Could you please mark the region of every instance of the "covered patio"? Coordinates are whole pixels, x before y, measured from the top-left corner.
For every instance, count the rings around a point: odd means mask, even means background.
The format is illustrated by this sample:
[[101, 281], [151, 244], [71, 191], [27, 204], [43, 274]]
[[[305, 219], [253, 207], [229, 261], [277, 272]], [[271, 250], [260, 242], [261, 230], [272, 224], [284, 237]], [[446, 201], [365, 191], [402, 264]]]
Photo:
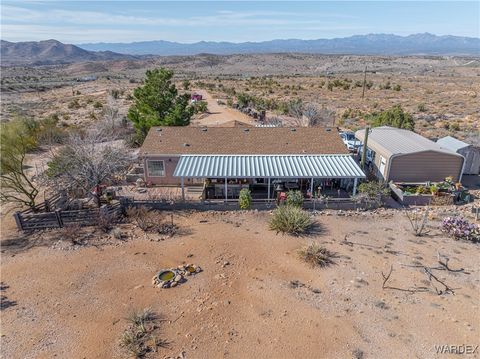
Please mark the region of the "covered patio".
[[356, 195], [358, 180], [366, 177], [351, 155], [337, 154], [324, 155], [182, 155], [172, 176], [180, 178], [182, 199], [185, 200], [185, 179], [204, 181], [203, 199], [220, 199], [226, 201], [237, 199], [241, 189], [248, 188], [251, 192], [254, 200], [269, 200], [277, 199], [279, 195], [293, 189], [301, 190], [307, 200], [324, 196], [347, 198], [351, 195]]

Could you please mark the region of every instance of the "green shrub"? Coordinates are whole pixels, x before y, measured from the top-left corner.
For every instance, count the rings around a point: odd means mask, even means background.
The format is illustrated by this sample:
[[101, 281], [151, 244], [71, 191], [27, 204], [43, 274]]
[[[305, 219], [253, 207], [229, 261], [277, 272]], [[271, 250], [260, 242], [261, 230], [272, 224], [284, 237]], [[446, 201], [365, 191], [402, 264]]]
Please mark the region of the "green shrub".
[[93, 106], [95, 109], [99, 109], [103, 108], [103, 104], [99, 101], [96, 101], [93, 105]]
[[287, 197], [286, 201], [287, 205], [297, 206], [298, 207], [302, 207], [304, 199], [302, 192], [298, 190], [292, 190], [287, 192]]
[[206, 101], [197, 101], [193, 104], [194, 112], [194, 113], [198, 114], [199, 113], [204, 113], [208, 112], [208, 108], [207, 103]]
[[240, 191], [239, 198], [239, 205], [241, 209], [248, 209], [251, 207], [252, 201], [251, 191], [249, 189], [245, 188], [244, 188]]
[[273, 212], [273, 216], [269, 223], [270, 229], [279, 232], [286, 233], [294, 235], [299, 235], [304, 234], [310, 229], [313, 224], [312, 220], [310, 216], [307, 212], [296, 206], [286, 205], [281, 205]]

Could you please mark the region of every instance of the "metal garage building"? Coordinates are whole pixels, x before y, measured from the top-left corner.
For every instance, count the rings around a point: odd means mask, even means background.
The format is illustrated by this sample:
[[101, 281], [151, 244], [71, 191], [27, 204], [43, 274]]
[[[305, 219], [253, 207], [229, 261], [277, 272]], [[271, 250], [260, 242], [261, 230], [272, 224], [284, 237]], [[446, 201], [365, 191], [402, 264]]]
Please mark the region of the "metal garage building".
[[[367, 142], [367, 147], [373, 151], [373, 168], [379, 178], [388, 181], [415, 183], [431, 181], [441, 181], [450, 176], [456, 181], [461, 181], [464, 158], [459, 154], [442, 147], [438, 144], [422, 136], [411, 131], [385, 126], [370, 129]], [[355, 135], [359, 140], [364, 141], [365, 135], [365, 130], [358, 130]]]

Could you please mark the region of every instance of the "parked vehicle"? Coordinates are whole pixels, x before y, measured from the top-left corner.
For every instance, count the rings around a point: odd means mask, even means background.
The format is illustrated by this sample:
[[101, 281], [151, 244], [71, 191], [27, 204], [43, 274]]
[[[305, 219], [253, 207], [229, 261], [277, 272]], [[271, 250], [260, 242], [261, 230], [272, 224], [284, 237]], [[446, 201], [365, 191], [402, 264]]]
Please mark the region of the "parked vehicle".
[[341, 132], [340, 135], [345, 145], [350, 152], [356, 152], [361, 143], [357, 138], [356, 140], [355, 134], [352, 132]]

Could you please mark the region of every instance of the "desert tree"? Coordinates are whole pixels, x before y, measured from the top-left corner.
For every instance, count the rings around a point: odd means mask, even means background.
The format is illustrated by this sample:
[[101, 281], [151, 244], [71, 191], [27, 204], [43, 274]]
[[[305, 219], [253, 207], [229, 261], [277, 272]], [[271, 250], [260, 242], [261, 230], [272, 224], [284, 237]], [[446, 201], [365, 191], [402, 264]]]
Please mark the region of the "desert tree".
[[320, 108], [316, 105], [312, 103], [309, 103], [304, 106], [303, 111], [303, 116], [306, 120], [306, 124], [308, 127], [319, 126], [330, 126], [334, 124], [335, 116], [335, 112], [325, 107]]
[[179, 94], [172, 80], [173, 76], [173, 72], [164, 68], [160, 68], [146, 71], [146, 78], [143, 85], [135, 89], [133, 93], [134, 103], [130, 108], [128, 112], [128, 117], [133, 123], [140, 141], [144, 139], [149, 130], [153, 126], [185, 126], [189, 124], [194, 111], [192, 106], [188, 103], [190, 98], [189, 94]]
[[52, 154], [51, 160], [48, 164], [47, 175], [53, 187], [59, 189], [65, 189], [73, 191], [79, 191], [90, 194], [95, 200], [99, 207], [101, 194], [100, 186], [110, 183], [119, 178], [126, 172], [133, 159], [129, 152], [124, 146], [122, 141], [112, 141], [109, 133], [98, 128], [92, 128], [82, 133], [72, 133], [62, 148]]
[[34, 149], [37, 145], [35, 136], [33, 136], [25, 121], [18, 119], [1, 125], [0, 144], [1, 155], [0, 164], [0, 182], [1, 186], [0, 199], [3, 203], [13, 203], [17, 205], [35, 207], [35, 200], [39, 191], [26, 167], [26, 157], [28, 152]]
[[389, 109], [378, 113], [373, 113], [367, 116], [366, 115], [366, 119], [373, 127], [384, 126], [390, 126], [398, 128], [405, 129], [413, 131], [415, 126], [415, 122], [411, 114], [403, 110], [403, 109], [400, 105], [396, 105]]
[[292, 121], [295, 126], [302, 127], [325, 126], [334, 124], [335, 112], [325, 107], [319, 107], [313, 103], [304, 103], [300, 100], [295, 101], [290, 101], [288, 109], [288, 113], [293, 119]]

